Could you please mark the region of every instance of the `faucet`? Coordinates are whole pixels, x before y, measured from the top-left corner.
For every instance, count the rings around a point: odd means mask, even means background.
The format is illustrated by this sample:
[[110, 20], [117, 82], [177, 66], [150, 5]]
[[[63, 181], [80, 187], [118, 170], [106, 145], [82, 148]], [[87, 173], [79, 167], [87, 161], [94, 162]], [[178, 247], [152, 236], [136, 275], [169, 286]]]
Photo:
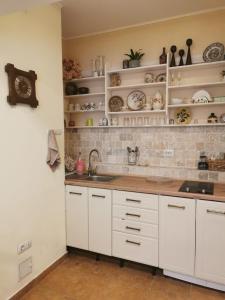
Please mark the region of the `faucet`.
[[88, 172], [88, 176], [91, 176], [96, 174], [96, 168], [94, 169], [91, 162], [92, 154], [95, 153], [97, 154], [99, 161], [100, 159], [100, 155], [98, 150], [96, 149], [92, 149], [89, 154], [89, 159]]

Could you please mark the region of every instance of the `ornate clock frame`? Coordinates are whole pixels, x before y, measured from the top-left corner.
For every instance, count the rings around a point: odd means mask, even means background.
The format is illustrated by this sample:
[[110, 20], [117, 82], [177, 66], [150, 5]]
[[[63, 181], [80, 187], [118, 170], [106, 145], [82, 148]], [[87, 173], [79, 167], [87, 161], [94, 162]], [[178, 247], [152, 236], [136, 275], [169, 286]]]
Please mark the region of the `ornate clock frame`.
[[[37, 76], [35, 72], [31, 70], [27, 72], [19, 69], [15, 68], [13, 64], [8, 63], [5, 67], [5, 70], [8, 75], [9, 93], [8, 97], [7, 95], [7, 100], [10, 105], [16, 105], [17, 103], [21, 103], [29, 105], [33, 108], [36, 108], [38, 105], [38, 99], [37, 101], [36, 96], [35, 81], [37, 80]], [[29, 82], [29, 87], [27, 87], [27, 93], [26, 95], [24, 91], [19, 92], [18, 90], [20, 87], [20, 82], [21, 78], [23, 78], [24, 83]], [[26, 87], [25, 85], [25, 89], [26, 91]], [[28, 92], [29, 89], [29, 94]]]

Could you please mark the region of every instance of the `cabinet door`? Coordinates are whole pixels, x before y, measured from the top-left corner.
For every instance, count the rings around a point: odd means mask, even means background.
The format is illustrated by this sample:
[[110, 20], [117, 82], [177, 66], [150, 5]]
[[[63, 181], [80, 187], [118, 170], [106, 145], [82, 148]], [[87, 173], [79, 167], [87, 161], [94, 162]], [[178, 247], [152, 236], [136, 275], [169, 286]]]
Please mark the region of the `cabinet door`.
[[67, 241], [67, 245], [70, 246], [88, 250], [88, 197], [87, 188], [83, 187], [73, 186], [66, 186], [66, 221]]
[[102, 254], [111, 255], [111, 240], [112, 220], [111, 213], [112, 215], [111, 191], [103, 189], [90, 188], [89, 191], [89, 250]]
[[202, 279], [204, 279], [218, 283], [225, 284], [225, 203], [221, 203], [212, 201], [197, 201], [197, 220], [196, 224], [197, 228], [196, 233], [196, 276]]
[[159, 264], [161, 268], [180, 273], [190, 275], [194, 275], [195, 251], [195, 200], [183, 198], [164, 196], [160, 196], [159, 209]]

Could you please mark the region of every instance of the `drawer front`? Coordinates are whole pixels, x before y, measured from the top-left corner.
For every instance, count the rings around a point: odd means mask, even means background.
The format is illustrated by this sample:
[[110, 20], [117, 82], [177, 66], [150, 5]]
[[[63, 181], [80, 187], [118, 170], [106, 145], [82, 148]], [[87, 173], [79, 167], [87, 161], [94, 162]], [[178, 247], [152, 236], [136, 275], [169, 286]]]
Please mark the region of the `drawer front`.
[[67, 196], [80, 196], [84, 195], [87, 196], [87, 190], [89, 190], [85, 187], [76, 186], [66, 185], [66, 192]]
[[155, 238], [157, 239], [158, 237], [158, 225], [145, 223], [138, 222], [125, 220], [117, 218], [113, 218], [113, 230], [122, 232], [130, 234], [134, 234], [139, 236], [143, 236]]
[[130, 220], [140, 222], [144, 222], [154, 224], [158, 224], [158, 211], [152, 210], [141, 209], [132, 207], [128, 207], [124, 206], [114, 205], [113, 208], [113, 217], [115, 217], [126, 220]]
[[158, 210], [158, 195], [149, 194], [139, 193], [130, 192], [120, 191], [113, 191], [113, 204], [120, 205], [124, 205], [133, 207], [150, 209], [154, 210]]
[[156, 239], [142, 237], [134, 235], [127, 234], [113, 231], [113, 256], [145, 264], [154, 266], [158, 266], [158, 240]]
[[100, 199], [98, 200], [109, 198], [111, 199], [111, 190], [104, 189], [92, 188], [87, 189], [89, 190], [89, 196], [90, 200], [91, 198], [96, 199]]

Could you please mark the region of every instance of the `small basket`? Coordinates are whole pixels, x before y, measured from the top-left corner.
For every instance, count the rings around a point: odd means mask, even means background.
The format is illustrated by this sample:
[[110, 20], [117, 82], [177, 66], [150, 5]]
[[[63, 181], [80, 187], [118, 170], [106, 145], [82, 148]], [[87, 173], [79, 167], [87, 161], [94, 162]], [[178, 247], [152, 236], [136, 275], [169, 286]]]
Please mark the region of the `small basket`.
[[225, 160], [221, 160], [217, 159], [215, 160], [208, 160], [209, 170], [214, 171], [225, 171]]

